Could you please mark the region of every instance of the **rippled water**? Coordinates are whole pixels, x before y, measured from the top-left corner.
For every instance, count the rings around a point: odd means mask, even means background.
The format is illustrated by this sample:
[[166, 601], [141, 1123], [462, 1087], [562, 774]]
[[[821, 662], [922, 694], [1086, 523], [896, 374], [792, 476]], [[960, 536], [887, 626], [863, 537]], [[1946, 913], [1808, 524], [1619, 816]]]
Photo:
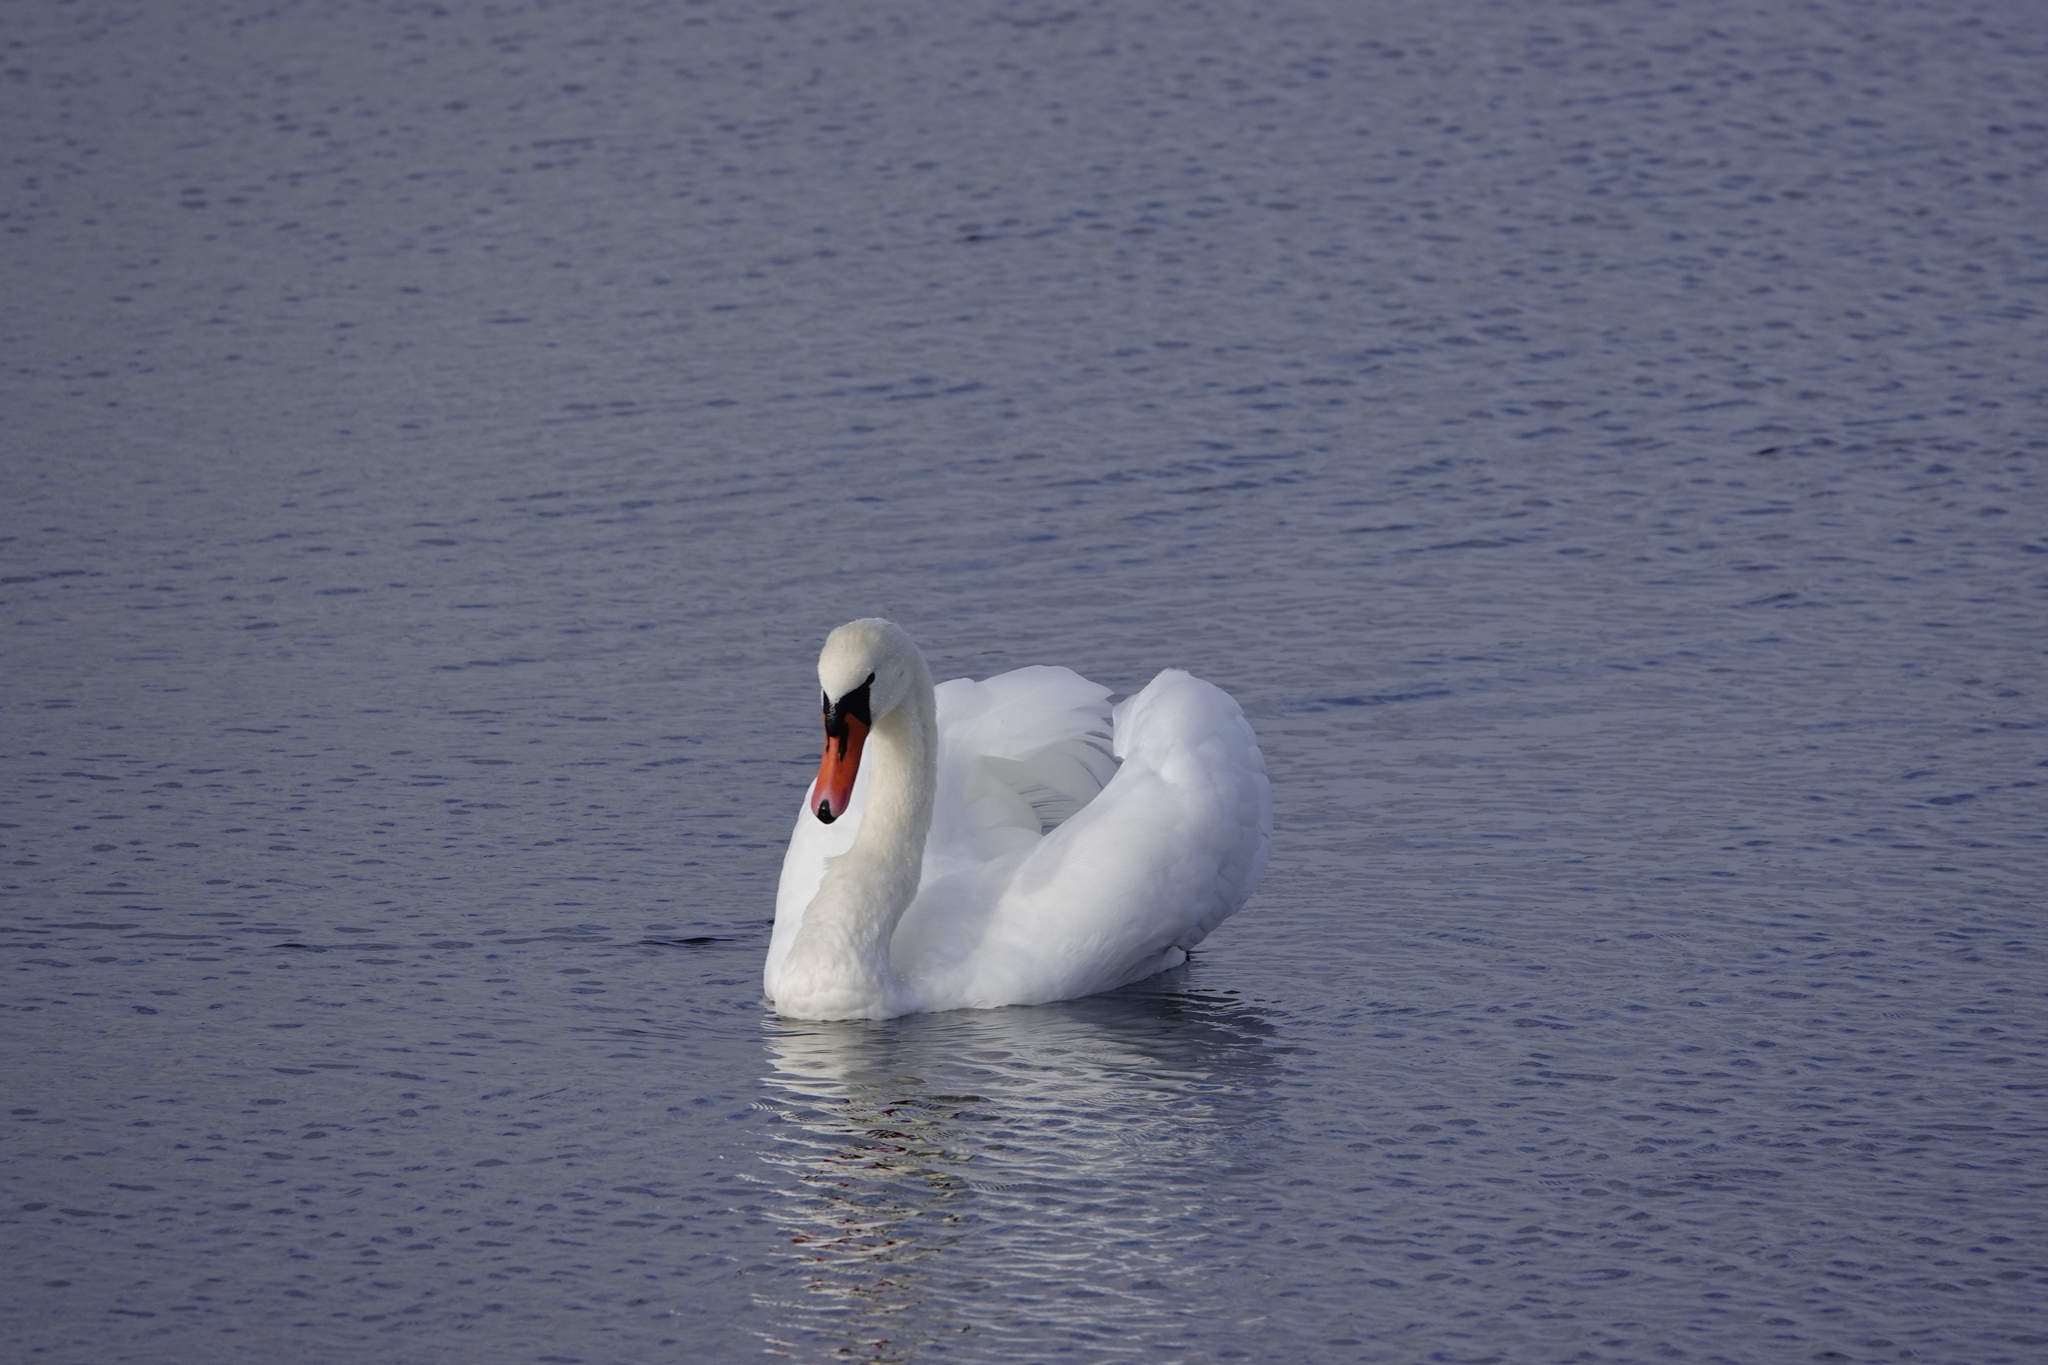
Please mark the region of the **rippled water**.
[[[6, 337], [0, 865], [9, 955], [4, 1328], [22, 1358], [50, 1362], [847, 1360], [2038, 1361], [2044, 1322], [2043, 679], [2044, 13], [2028, 4], [1121, 5], [19, 6], [7, 23]], [[1280, 815], [1266, 888], [1183, 969], [1110, 996], [1053, 1006], [819, 1027], [767, 1015], [757, 985], [781, 844], [815, 755], [814, 649], [831, 624], [876, 611], [905, 622], [944, 677], [1059, 661], [1126, 692], [1178, 664], [1237, 694], [1262, 736]]]

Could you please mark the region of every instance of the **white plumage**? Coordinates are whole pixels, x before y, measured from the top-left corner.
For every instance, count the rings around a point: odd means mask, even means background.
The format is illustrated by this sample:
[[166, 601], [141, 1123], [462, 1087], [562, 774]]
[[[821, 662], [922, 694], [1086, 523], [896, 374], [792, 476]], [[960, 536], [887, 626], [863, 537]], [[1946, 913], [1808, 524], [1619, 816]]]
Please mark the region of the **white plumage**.
[[780, 1013], [799, 1018], [885, 1018], [907, 1013], [1049, 1002], [1108, 990], [1173, 966], [1249, 897], [1263, 872], [1270, 844], [1271, 796], [1255, 736], [1228, 694], [1180, 670], [1168, 670], [1111, 711], [1107, 690], [1062, 667], [1033, 666], [977, 682], [959, 678], [932, 689], [922, 657], [901, 628], [870, 618], [835, 630], [819, 662], [827, 709], [866, 697], [873, 717], [844, 811], [827, 824], [817, 815], [832, 759], [805, 798], [784, 862], [763, 986]]

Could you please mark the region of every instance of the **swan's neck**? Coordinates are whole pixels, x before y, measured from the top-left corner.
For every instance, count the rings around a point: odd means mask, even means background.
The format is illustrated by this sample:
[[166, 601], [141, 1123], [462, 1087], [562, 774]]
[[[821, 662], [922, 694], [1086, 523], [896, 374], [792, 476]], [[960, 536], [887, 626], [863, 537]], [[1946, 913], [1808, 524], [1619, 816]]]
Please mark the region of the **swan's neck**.
[[917, 893], [933, 810], [937, 757], [935, 703], [929, 674], [920, 658], [915, 668], [911, 696], [876, 722], [867, 739], [862, 758], [867, 784], [860, 828], [850, 849], [829, 863], [819, 890], [807, 908], [776, 988], [777, 1006], [784, 1012], [815, 1019], [887, 1017], [903, 1011], [905, 986], [891, 966], [890, 947], [895, 928]]

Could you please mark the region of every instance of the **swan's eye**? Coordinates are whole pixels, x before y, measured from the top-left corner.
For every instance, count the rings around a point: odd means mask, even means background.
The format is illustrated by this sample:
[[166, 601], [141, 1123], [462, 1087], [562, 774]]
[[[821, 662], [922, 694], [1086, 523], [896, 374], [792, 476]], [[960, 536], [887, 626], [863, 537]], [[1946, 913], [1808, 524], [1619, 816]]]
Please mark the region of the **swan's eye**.
[[848, 718], [858, 720], [864, 729], [871, 727], [871, 687], [875, 679], [872, 672], [864, 682], [841, 697], [836, 705], [827, 694], [823, 700], [824, 724], [828, 738], [840, 741], [842, 752], [846, 741]]

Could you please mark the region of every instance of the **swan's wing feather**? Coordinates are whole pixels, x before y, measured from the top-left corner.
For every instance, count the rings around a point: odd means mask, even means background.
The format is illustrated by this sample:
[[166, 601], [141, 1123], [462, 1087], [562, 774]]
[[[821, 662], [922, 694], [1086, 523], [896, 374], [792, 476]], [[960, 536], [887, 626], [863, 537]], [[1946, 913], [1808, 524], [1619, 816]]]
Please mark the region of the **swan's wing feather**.
[[1020, 851], [1093, 800], [1115, 773], [1117, 765], [1110, 748], [1108, 690], [1061, 666], [1033, 666], [981, 680], [956, 679], [936, 687], [939, 758], [934, 824], [927, 850], [928, 875]]
[[1016, 792], [1031, 809], [1032, 816], [1041, 830], [1059, 826], [1095, 797], [1114, 774], [1117, 765], [1109, 750], [1107, 739], [1086, 734], [1057, 741], [1022, 758], [982, 757], [979, 762], [983, 774]]

